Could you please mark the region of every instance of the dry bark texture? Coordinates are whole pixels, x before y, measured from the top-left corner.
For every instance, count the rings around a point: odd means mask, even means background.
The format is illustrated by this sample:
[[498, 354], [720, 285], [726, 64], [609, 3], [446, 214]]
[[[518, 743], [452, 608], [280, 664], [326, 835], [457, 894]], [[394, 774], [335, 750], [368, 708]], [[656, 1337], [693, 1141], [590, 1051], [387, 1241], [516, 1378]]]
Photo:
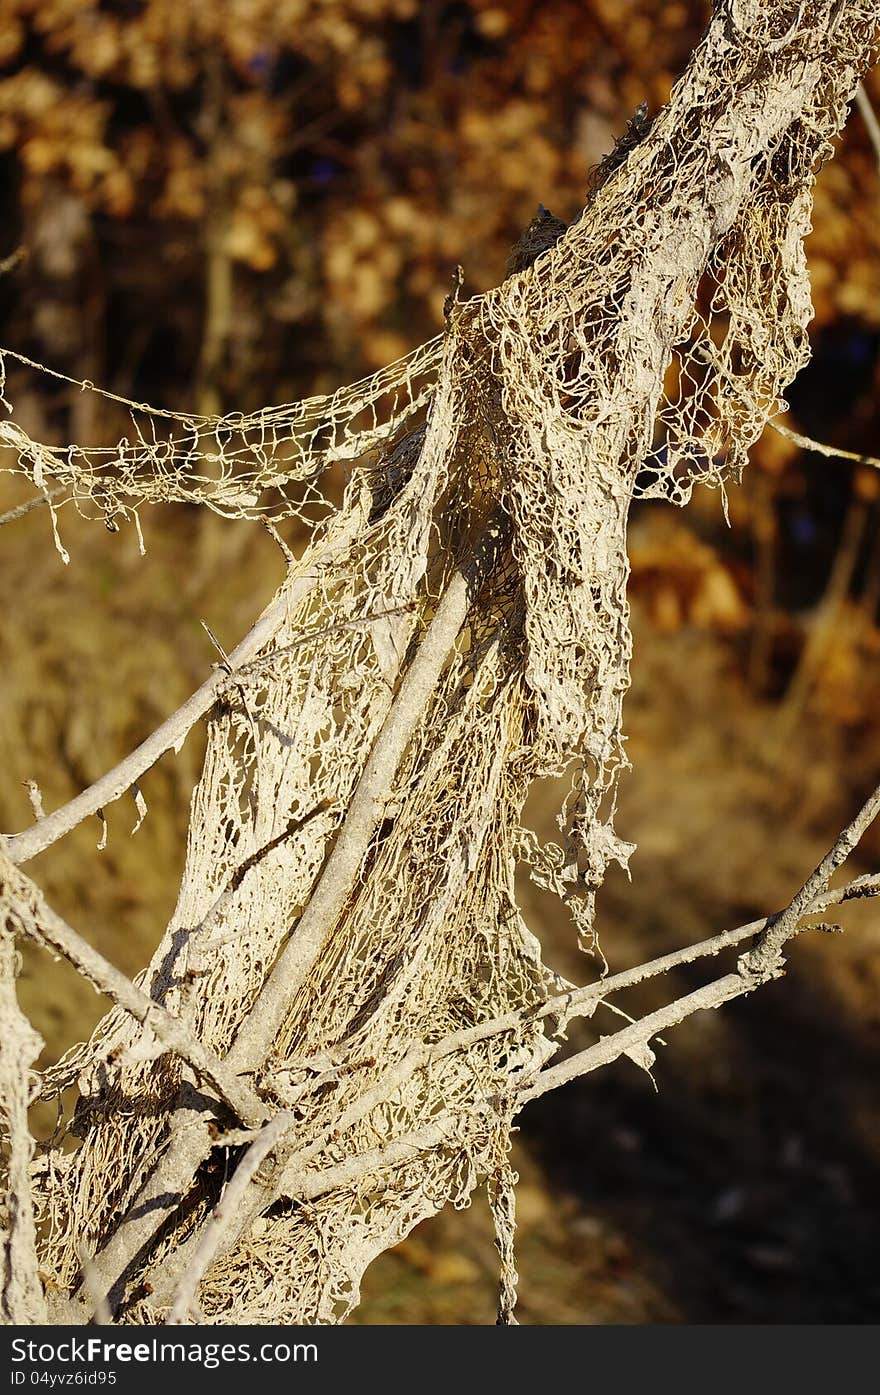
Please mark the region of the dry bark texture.
[[[131, 403], [133, 433], [113, 451], [44, 447], [7, 420], [0, 436], [49, 503], [60, 549], [67, 505], [117, 524], [154, 500], [193, 500], [233, 517], [298, 514], [313, 538], [253, 632], [188, 705], [94, 790], [6, 841], [0, 876], [7, 926], [76, 957], [76, 935], [50, 912], [19, 865], [127, 788], [210, 707], [205, 769], [193, 797], [186, 867], [173, 920], [138, 986], [109, 987], [117, 1004], [91, 1037], [41, 1078], [45, 1096], [78, 1086], [71, 1150], [57, 1140], [32, 1161], [23, 1116], [34, 1043], [23, 1027], [2, 1059], [5, 1119], [11, 1140], [4, 1299], [7, 1313], [32, 1320], [42, 1303], [24, 1181], [29, 1170], [40, 1203], [40, 1270], [53, 1280], [55, 1320], [85, 1321], [100, 1295], [126, 1321], [334, 1322], [351, 1311], [367, 1264], [443, 1205], [464, 1206], [485, 1179], [497, 1221], [502, 1270], [501, 1320], [510, 1321], [515, 1298], [513, 1178], [507, 1161], [510, 1125], [522, 1101], [625, 1052], [648, 1064], [650, 1036], [693, 1011], [729, 1000], [780, 972], [784, 944], [825, 894], [834, 857], [735, 972], [561, 1065], [549, 1066], [569, 1017], [590, 1012], [618, 981], [576, 991], [549, 972], [515, 902], [516, 863], [559, 895], [591, 948], [594, 897], [611, 859], [625, 864], [631, 850], [613, 831], [616, 784], [626, 765], [621, 727], [629, 667], [626, 525], [632, 499], [653, 493], [684, 504], [695, 482], [732, 481], [808, 352], [809, 289], [804, 257], [813, 183], [878, 41], [875, 0], [726, 0], [667, 105], [650, 123], [639, 113], [622, 148], [593, 179], [584, 213], [565, 231], [543, 210], [532, 243], [498, 290], [448, 307], [446, 333], [376, 376], [331, 395], [242, 417], [174, 417]], [[534, 779], [570, 774], [560, 845], [539, 846], [520, 819]], [[339, 460], [351, 462], [344, 502], [335, 509], [322, 491], [322, 475]], [[7, 930], [2, 993], [13, 993]], [[847, 850], [875, 811], [871, 805], [848, 833]]]

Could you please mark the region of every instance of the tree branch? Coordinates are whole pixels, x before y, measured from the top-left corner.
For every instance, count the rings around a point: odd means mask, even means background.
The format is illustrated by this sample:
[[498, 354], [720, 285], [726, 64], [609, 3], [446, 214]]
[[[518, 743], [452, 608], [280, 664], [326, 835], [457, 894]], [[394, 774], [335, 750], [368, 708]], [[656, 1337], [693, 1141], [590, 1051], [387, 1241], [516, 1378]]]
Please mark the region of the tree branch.
[[[5, 850], [10, 860], [18, 864], [26, 862], [59, 840], [84, 820], [124, 794], [170, 749], [179, 747], [194, 724], [208, 712], [222, 691], [230, 684], [230, 670], [218, 666], [209, 678], [137, 748], [80, 794], [21, 833], [5, 837]], [[228, 658], [231, 672], [247, 663], [272, 637], [283, 621], [288, 603], [286, 595], [269, 607]]]
[[187, 1062], [202, 1080], [206, 1080], [243, 1123], [253, 1126], [263, 1123], [267, 1112], [266, 1106], [249, 1086], [239, 1080], [217, 1056], [193, 1037], [182, 1022], [148, 996], [86, 941], [49, 907], [38, 887], [0, 851], [0, 900], [8, 920], [30, 939], [65, 958], [92, 985], [151, 1031], [161, 1044]]
[[[309, 970], [355, 882], [369, 841], [382, 817], [396, 769], [441, 672], [473, 598], [494, 565], [507, 534], [506, 518], [492, 519], [465, 559], [459, 564], [394, 699], [363, 770], [342, 829], [294, 933], [255, 1000], [223, 1065], [226, 1078], [239, 1079], [260, 1067], [294, 995]], [[173, 1124], [169, 1146], [134, 1208], [135, 1227], [129, 1232], [128, 1218], [95, 1261], [109, 1291], [119, 1294], [120, 1279], [137, 1252], [146, 1242], [145, 1228], [151, 1222], [154, 1233], [168, 1212], [151, 1204], [145, 1221], [145, 1198], [159, 1199], [171, 1191], [176, 1196], [186, 1185], [186, 1140]]]
[[769, 420], [767, 424], [776, 432], [802, 449], [823, 455], [827, 458], [834, 458], [851, 461], [862, 465], [880, 469], [880, 458], [831, 446], [801, 434], [775, 420]]
[[[219, 666], [189, 698], [128, 756], [73, 799], [34, 823], [22, 833], [15, 833], [5, 839], [7, 856], [12, 862], [27, 862], [56, 843], [85, 819], [126, 793], [157, 760], [173, 747], [179, 749], [190, 729], [211, 708], [230, 681], [230, 672]], [[287, 596], [273, 602], [228, 658], [232, 675], [270, 641], [285, 617]]]
[[302, 915], [240, 1030], [225, 1061], [230, 1070], [241, 1075], [260, 1066], [294, 997], [308, 975], [353, 889], [370, 841], [380, 823], [392, 791], [397, 769], [439, 678], [474, 597], [495, 564], [508, 534], [507, 520], [500, 513], [493, 518], [464, 561], [457, 566], [381, 728], [364, 767], [339, 835]]
[[[578, 1077], [609, 1064], [623, 1055], [645, 1047], [652, 1038], [676, 1025], [695, 1012], [720, 1006], [731, 999], [754, 990], [767, 979], [745, 977], [734, 971], [684, 996], [613, 1034], [603, 1038], [595, 1045], [543, 1070], [521, 1086], [518, 1092], [518, 1102], [522, 1105]], [[769, 973], [766, 978], [777, 976]]]
[[[697, 1011], [717, 1008], [727, 1001], [751, 992], [784, 972], [783, 946], [797, 933], [802, 918], [834, 903], [835, 893], [827, 893], [828, 881], [853, 850], [880, 810], [880, 790], [879, 786], [796, 894], [783, 912], [767, 920], [752, 950], [740, 958], [736, 972], [728, 974], [675, 1001], [555, 1066], [547, 1068], [521, 1090], [520, 1097], [524, 1103], [637, 1049], [646, 1047], [653, 1037], [679, 1023]], [[869, 877], [838, 889], [835, 897], [841, 901], [852, 899], [854, 894], [877, 894], [878, 877]]]
[[745, 958], [742, 971], [759, 976], [773, 972], [783, 964], [782, 950], [786, 942], [796, 932], [799, 921], [808, 913], [811, 903], [827, 890], [830, 879], [852, 852], [880, 811], [880, 786], [878, 786], [849, 825], [843, 830], [834, 844], [782, 913], [771, 918], [754, 947]]
[[240, 1207], [250, 1183], [261, 1164], [282, 1135], [295, 1122], [293, 1114], [281, 1113], [265, 1125], [238, 1164], [235, 1173], [210, 1217], [180, 1283], [167, 1321], [168, 1325], [186, 1324], [201, 1280], [215, 1257], [229, 1229], [235, 1226]]
[[34, 1209], [31, 1188], [30, 1167], [34, 1149], [26, 1115], [31, 1102], [32, 1070], [44, 1044], [19, 1008], [15, 986], [17, 961], [15, 920], [6, 907], [0, 921], [0, 1017], [3, 1026], [0, 1035], [0, 1112], [4, 1116], [6, 1192], [4, 1221], [0, 1225], [0, 1313], [6, 1323], [21, 1324], [46, 1322], [45, 1301], [38, 1273]]
[[[764, 930], [770, 918], [764, 917], [593, 983], [555, 996], [532, 1009], [516, 1010], [453, 1032], [433, 1043], [414, 1044], [399, 1060], [339, 1114], [332, 1127], [306, 1145], [284, 1155], [286, 1141], [282, 1131], [275, 1143], [274, 1176], [262, 1183], [254, 1179], [240, 1197], [236, 1220], [225, 1225], [222, 1243], [214, 1252], [228, 1250], [256, 1217], [281, 1196], [304, 1198], [319, 1177], [326, 1179], [326, 1169], [309, 1173], [306, 1169], [334, 1139], [338, 1139], [394, 1094], [416, 1071], [487, 1038], [508, 1031], [517, 1031], [548, 1017], [558, 1018], [557, 1032], [575, 1016], [591, 1016], [596, 1007], [611, 995], [703, 957], [709, 957], [734, 947]], [[880, 874], [868, 874], [814, 898], [802, 915], [817, 915], [833, 905], [880, 894]], [[178, 1271], [194, 1252], [193, 1242], [188, 1242], [179, 1258], [172, 1256], [150, 1271], [154, 1307], [163, 1308]], [[601, 1042], [602, 1049], [580, 1073], [592, 1070], [645, 1043], [638, 1022]], [[405, 1152], [425, 1146], [423, 1133], [404, 1136]], [[376, 1165], [373, 1154], [362, 1164], [367, 1171]], [[665, 1019], [655, 1030], [668, 1029], [675, 1022]], [[442, 1137], [452, 1128], [451, 1115]]]
[[[63, 486], [58, 486], [34, 497], [12, 508], [0, 515], [0, 526], [10, 523], [39, 507], [47, 504], [54, 498], [63, 492]], [[0, 265], [0, 271], [2, 271], [2, 265]]]
[[11, 861], [18, 864], [28, 861], [64, 836], [85, 819], [118, 798], [134, 785], [153, 764], [170, 749], [179, 749], [192, 726], [208, 712], [218, 697], [240, 670], [246, 667], [270, 641], [283, 622], [290, 608], [305, 599], [318, 583], [321, 569], [347, 550], [365, 516], [364, 506], [358, 506], [346, 521], [346, 526], [322, 548], [302, 559], [299, 572], [292, 575], [277, 598], [266, 608], [248, 633], [228, 656], [228, 664], [218, 667], [207, 680], [138, 747], [97, 781], [70, 801], [20, 833], [5, 837], [5, 850]]

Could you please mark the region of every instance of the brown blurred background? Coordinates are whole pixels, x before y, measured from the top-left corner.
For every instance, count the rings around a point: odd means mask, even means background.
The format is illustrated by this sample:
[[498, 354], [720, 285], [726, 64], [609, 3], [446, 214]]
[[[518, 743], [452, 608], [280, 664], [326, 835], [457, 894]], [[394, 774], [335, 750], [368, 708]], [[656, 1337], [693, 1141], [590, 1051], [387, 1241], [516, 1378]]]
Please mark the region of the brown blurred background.
[[[288, 400], [356, 378], [437, 332], [455, 263], [464, 265], [466, 294], [499, 282], [509, 248], [541, 200], [566, 219], [581, 208], [587, 177], [641, 101], [660, 106], [706, 21], [704, 4], [639, 0], [515, 3], [379, 0], [5, 0], [0, 17], [0, 257], [25, 252], [0, 282], [0, 341], [63, 372], [158, 406], [216, 411]], [[864, 1322], [878, 1318], [880, 1111], [880, 921], [869, 905], [847, 913], [845, 938], [800, 940], [787, 978], [757, 997], [671, 1033], [652, 1082], [627, 1063], [527, 1110], [518, 1140], [523, 1322]], [[625, 778], [618, 831], [639, 844], [631, 883], [613, 876], [599, 904], [603, 950], [616, 969], [783, 905], [880, 775], [880, 553], [877, 470], [805, 454], [768, 431], [724, 522], [719, 495], [703, 493], [684, 514], [656, 503], [635, 509], [631, 539], [635, 656], [626, 725], [634, 771]], [[63, 513], [68, 569], [54, 550], [45, 509], [2, 528], [0, 827], [12, 832], [31, 819], [24, 781], [38, 781], [48, 810], [71, 796], [132, 748], [201, 681], [214, 657], [199, 620], [233, 645], [282, 577], [282, 557], [259, 527], [168, 506], [144, 515], [145, 559], [130, 528], [115, 535]], [[853, 451], [880, 454], [880, 170], [857, 113], [820, 179], [809, 251], [816, 309], [813, 362], [790, 392], [792, 426]], [[179, 758], [163, 760], [143, 783], [151, 814], [133, 840], [134, 807], [113, 806], [107, 851], [96, 854], [97, 819], [32, 866], [55, 905], [127, 972], [143, 966], [173, 905], [201, 739], [194, 732]], [[492, 1322], [494, 1254], [486, 1207], [478, 1200], [469, 1212], [438, 1217], [368, 1272], [362, 1322]], [[7, 393], [23, 426], [39, 439], [108, 442], [127, 426], [100, 398], [10, 366]], [[53, 1058], [93, 1025], [103, 1005], [71, 972], [28, 954], [21, 992]], [[526, 884], [522, 898], [554, 964], [580, 980], [594, 975], [557, 905]], [[699, 981], [685, 971], [621, 1002], [635, 1013]], [[28, 497], [20, 483], [0, 476], [0, 513]], [[549, 832], [553, 791], [537, 791], [529, 812]], [[880, 863], [880, 836], [871, 835], [855, 871]]]

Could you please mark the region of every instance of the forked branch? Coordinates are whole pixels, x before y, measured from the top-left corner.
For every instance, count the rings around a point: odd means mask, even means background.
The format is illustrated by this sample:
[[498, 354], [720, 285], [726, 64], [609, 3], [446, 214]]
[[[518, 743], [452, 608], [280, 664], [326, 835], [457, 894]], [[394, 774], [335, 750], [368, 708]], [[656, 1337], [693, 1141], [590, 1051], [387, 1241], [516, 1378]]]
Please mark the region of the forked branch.
[[104, 994], [147, 1029], [164, 1048], [177, 1054], [191, 1066], [199, 1078], [210, 1085], [244, 1124], [257, 1125], [266, 1118], [266, 1110], [259, 1098], [245, 1083], [235, 1077], [218, 1057], [194, 1037], [180, 1020], [148, 996], [89, 944], [49, 907], [38, 887], [0, 850], [0, 903], [8, 922], [29, 939], [65, 959], [98, 991]]

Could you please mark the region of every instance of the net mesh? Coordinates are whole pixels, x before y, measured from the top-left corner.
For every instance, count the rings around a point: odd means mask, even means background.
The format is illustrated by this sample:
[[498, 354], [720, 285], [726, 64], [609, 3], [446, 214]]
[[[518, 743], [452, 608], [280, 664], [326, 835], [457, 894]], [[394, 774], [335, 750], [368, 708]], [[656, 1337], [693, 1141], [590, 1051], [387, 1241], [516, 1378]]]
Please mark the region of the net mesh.
[[[446, 333], [378, 375], [331, 395], [245, 417], [177, 417], [127, 403], [135, 429], [112, 451], [40, 446], [7, 421], [0, 438], [57, 514], [69, 504], [113, 522], [156, 500], [194, 500], [230, 516], [299, 514], [313, 536], [280, 590], [285, 619], [257, 658], [235, 674], [209, 719], [206, 765], [193, 797], [186, 866], [176, 911], [142, 983], [222, 1056], [259, 1003], [261, 987], [300, 919], [341, 830], [369, 753], [457, 565], [491, 518], [508, 518], [511, 543], [471, 607], [387, 789], [358, 872], [252, 1083], [297, 1121], [273, 1175], [208, 1271], [198, 1295], [204, 1319], [219, 1323], [339, 1321], [357, 1303], [361, 1274], [372, 1259], [445, 1204], [467, 1205], [479, 1179], [489, 1179], [503, 1265], [501, 1320], [512, 1321], [514, 1289], [510, 1082], [545, 1062], [559, 1044], [526, 1010], [560, 987], [517, 908], [513, 877], [518, 862], [561, 897], [588, 948], [594, 946], [594, 898], [609, 863], [632, 852], [613, 830], [617, 783], [625, 764], [621, 711], [629, 673], [626, 525], [632, 499], [650, 494], [685, 503], [696, 481], [721, 486], [733, 479], [808, 352], [809, 287], [803, 251], [814, 179], [878, 37], [874, 2], [732, 3], [721, 5], [668, 105], [650, 124], [641, 118], [593, 178], [584, 212], [565, 232], [541, 212], [499, 289], [448, 308]], [[78, 1083], [74, 1152], [52, 1147], [40, 1160], [44, 1268], [63, 1291], [77, 1285], [81, 1246], [99, 1254], [173, 1140], [172, 1118], [187, 1083], [177, 1061], [150, 1049], [138, 1024], [112, 1010], [91, 1038], [45, 1075], [47, 1093]], [[199, 1170], [178, 1212], [127, 1275], [127, 1321], [161, 1321], [170, 1284], [234, 1167], [241, 1146], [217, 1146]], [[535, 778], [569, 775], [559, 843], [543, 846], [521, 822], [525, 798]], [[332, 462], [352, 462], [343, 502], [334, 507], [321, 484]], [[479, 1038], [470, 1029], [512, 1011], [519, 1025]]]

